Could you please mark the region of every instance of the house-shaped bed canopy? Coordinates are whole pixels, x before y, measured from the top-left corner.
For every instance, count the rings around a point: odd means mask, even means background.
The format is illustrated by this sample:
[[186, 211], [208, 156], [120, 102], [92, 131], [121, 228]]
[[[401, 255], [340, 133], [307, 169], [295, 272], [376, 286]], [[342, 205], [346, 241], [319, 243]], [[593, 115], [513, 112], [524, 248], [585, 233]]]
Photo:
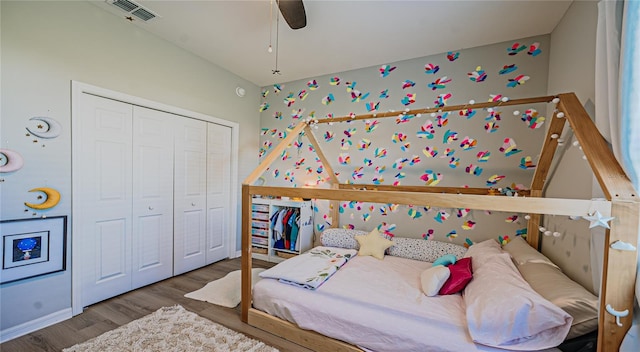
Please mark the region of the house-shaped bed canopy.
[[[518, 197], [505, 196], [491, 188], [467, 188], [427, 186], [393, 186], [354, 184], [340, 184], [328, 160], [323, 153], [313, 133], [312, 125], [399, 116], [397, 111], [300, 122], [243, 182], [242, 191], [242, 320], [250, 324], [315, 350], [360, 351], [356, 347], [298, 327], [251, 307], [251, 269], [252, 265], [251, 238], [251, 202], [254, 195], [328, 200], [332, 202], [333, 227], [338, 227], [338, 201], [358, 201], [376, 203], [387, 203], [516, 212], [529, 214], [527, 240], [532, 247], [539, 248], [539, 226], [542, 215], [585, 216], [598, 212], [605, 217], [613, 217], [606, 235], [603, 261], [598, 330], [598, 351], [617, 351], [631, 324], [636, 275], [637, 253], [635, 246], [638, 242], [640, 207], [638, 196], [632, 184], [580, 102], [573, 92], [551, 96], [410, 110], [402, 114], [415, 114], [540, 103], [555, 103], [556, 107], [545, 137], [538, 164], [528, 191], [520, 192]], [[568, 121], [605, 195], [606, 200], [594, 200], [543, 198], [543, 190], [558, 144], [558, 138]], [[294, 188], [253, 185], [277, 157], [303, 132], [313, 146], [328, 175], [329, 188]], [[627, 311], [627, 315], [615, 313]]]

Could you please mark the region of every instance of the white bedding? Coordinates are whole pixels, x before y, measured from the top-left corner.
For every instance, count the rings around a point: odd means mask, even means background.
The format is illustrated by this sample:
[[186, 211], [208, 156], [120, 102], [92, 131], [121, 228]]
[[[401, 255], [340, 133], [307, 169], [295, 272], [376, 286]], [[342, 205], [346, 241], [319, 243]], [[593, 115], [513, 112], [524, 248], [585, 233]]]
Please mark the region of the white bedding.
[[424, 296], [420, 288], [420, 273], [429, 267], [431, 263], [390, 256], [380, 260], [367, 256], [355, 256], [319, 288], [314, 291], [281, 283], [272, 279], [263, 279], [256, 284], [253, 293], [253, 306], [272, 315], [294, 323], [301, 328], [312, 330], [366, 349], [378, 352], [393, 351], [505, 351], [473, 343], [467, 329], [464, 303], [460, 294], [431, 297]]
[[277, 279], [281, 282], [315, 290], [327, 280], [341, 267], [357, 254], [357, 250], [331, 247], [318, 246], [304, 253], [286, 260], [267, 270], [260, 273], [260, 277], [265, 278]]

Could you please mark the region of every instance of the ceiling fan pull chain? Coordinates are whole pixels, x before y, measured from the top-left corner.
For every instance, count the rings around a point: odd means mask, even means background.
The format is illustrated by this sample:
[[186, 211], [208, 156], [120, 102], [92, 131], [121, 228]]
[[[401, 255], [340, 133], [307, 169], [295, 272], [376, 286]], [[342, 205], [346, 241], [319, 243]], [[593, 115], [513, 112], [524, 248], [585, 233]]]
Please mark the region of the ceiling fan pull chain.
[[272, 32], [273, 22], [272, 18], [273, 8], [273, 4], [274, 0], [270, 0], [270, 22], [269, 37], [269, 41], [268, 52], [271, 53], [272, 53], [273, 49], [272, 48]]
[[278, 68], [279, 45], [279, 19], [280, 17], [278, 12], [276, 15], [276, 35], [275, 54], [275, 70], [273, 70], [273, 74], [280, 74], [280, 72]]

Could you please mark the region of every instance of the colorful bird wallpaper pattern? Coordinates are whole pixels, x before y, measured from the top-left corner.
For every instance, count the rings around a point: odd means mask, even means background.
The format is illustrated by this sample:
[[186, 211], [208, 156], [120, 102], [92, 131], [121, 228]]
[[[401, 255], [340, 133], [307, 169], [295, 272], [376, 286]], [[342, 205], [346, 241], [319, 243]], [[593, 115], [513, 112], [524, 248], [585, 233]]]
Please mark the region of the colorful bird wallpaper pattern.
[[[518, 190], [529, 187], [541, 149], [548, 106], [542, 104], [502, 107], [499, 103], [511, 99], [547, 95], [548, 57], [549, 36], [540, 36], [516, 41], [447, 52], [441, 54], [317, 77], [263, 87], [261, 103], [257, 108], [261, 114], [261, 141], [258, 153], [261, 161], [300, 122], [372, 113], [371, 119], [313, 125], [312, 131], [341, 183], [384, 185], [407, 185], [493, 188], [498, 192], [516, 197]], [[453, 242], [465, 246], [491, 237], [505, 243], [515, 236], [526, 235], [525, 214], [495, 213], [479, 210], [434, 208], [422, 205], [373, 204], [357, 202], [340, 202], [339, 209], [341, 227], [368, 230], [375, 228], [390, 235]], [[327, 187], [326, 168], [318, 158], [307, 138], [302, 135], [286, 149], [263, 175], [266, 185], [297, 187]], [[495, 107], [415, 115], [405, 113], [411, 109], [469, 104], [494, 101]], [[314, 201], [316, 234], [332, 225], [328, 201]], [[397, 117], [375, 118], [376, 112], [397, 112]]]

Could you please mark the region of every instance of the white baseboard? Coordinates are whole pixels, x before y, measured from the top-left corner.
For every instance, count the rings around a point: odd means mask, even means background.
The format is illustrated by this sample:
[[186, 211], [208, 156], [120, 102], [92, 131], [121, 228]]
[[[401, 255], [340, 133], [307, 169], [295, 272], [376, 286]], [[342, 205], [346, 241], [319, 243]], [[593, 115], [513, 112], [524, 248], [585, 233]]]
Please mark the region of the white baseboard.
[[0, 331], [0, 344], [10, 340], [30, 333], [71, 318], [72, 316], [72, 308], [67, 308], [40, 318]]
[[235, 257], [229, 259], [231, 259], [241, 257], [242, 253], [242, 251], [236, 251], [235, 256]]

